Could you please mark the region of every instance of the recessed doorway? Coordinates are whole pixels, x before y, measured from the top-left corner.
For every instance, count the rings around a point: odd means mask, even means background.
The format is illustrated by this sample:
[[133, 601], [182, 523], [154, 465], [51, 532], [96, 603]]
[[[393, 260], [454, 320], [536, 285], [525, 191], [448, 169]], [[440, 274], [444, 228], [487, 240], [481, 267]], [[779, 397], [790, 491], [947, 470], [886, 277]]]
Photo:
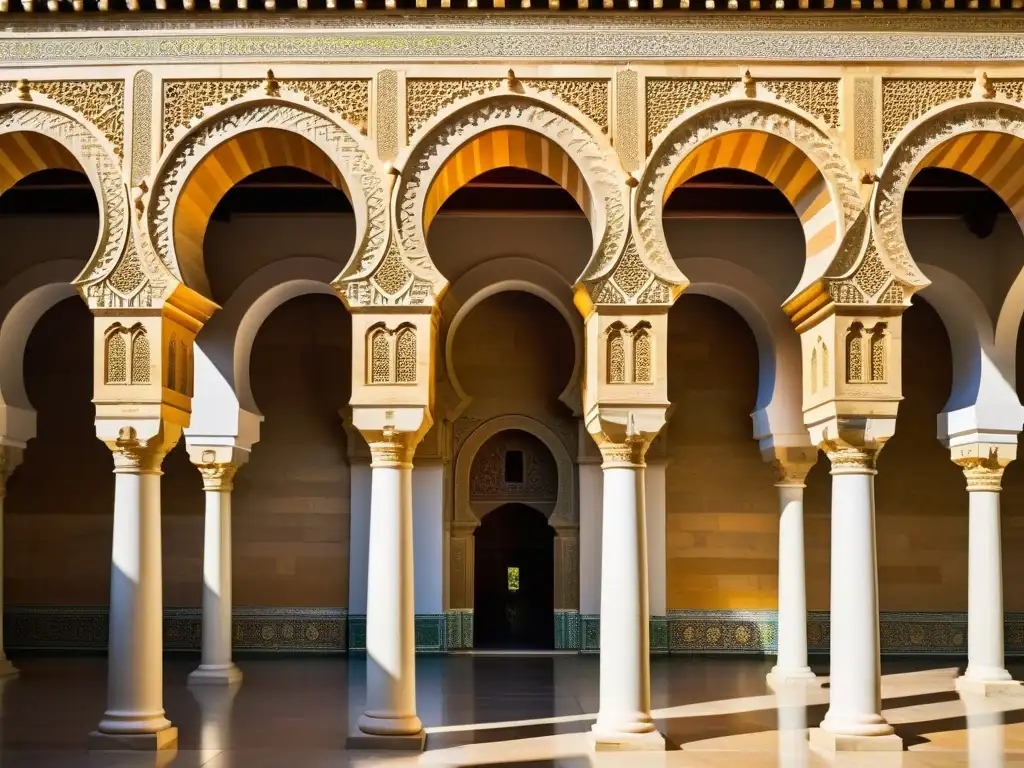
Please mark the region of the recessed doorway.
[[554, 587], [553, 542], [555, 534], [542, 513], [525, 504], [509, 503], [495, 509], [486, 515], [475, 533], [474, 647], [480, 649], [552, 649], [554, 645]]

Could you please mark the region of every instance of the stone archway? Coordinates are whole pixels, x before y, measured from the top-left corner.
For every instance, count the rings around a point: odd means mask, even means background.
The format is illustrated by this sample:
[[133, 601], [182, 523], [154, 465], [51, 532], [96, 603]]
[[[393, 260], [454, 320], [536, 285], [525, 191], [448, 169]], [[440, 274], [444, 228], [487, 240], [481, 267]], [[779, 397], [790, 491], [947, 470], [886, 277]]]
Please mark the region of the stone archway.
[[530, 506], [543, 511], [547, 518], [547, 523], [556, 533], [552, 555], [554, 571], [554, 609], [556, 621], [566, 621], [578, 616], [579, 600], [579, 518], [576, 503], [576, 482], [572, 458], [567, 447], [553, 431], [539, 421], [523, 415], [508, 415], [494, 418], [482, 424], [468, 437], [456, 456], [455, 479], [455, 500], [449, 548], [448, 608], [468, 612], [474, 607], [475, 561], [474, 535], [487, 513], [517, 499], [478, 498], [474, 501], [472, 477], [474, 464], [487, 442], [504, 432], [521, 432], [533, 438], [546, 449], [554, 464], [553, 494], [530, 502]]

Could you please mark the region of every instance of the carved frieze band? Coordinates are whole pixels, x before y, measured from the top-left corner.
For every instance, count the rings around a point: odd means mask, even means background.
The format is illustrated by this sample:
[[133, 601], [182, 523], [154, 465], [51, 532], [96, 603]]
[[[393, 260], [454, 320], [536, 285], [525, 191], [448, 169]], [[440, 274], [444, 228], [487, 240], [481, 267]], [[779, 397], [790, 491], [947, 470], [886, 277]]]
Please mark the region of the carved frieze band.
[[[179, 130], [189, 126], [202, 117], [208, 107], [227, 104], [253, 91], [263, 83], [263, 79], [218, 79], [214, 80], [165, 80], [163, 84], [162, 113], [162, 135], [165, 143], [172, 141]], [[281, 86], [298, 92], [315, 105], [340, 117], [363, 132], [367, 131], [369, 110], [369, 79], [299, 79], [277, 78]]]
[[625, 169], [632, 172], [641, 165], [641, 155], [638, 145], [640, 130], [639, 84], [640, 78], [635, 70], [625, 70], [617, 73], [615, 83], [616, 118], [615, 123], [615, 146]]
[[872, 78], [865, 77], [853, 79], [854, 136], [854, 160], [859, 161], [871, 161], [875, 159], [878, 153], [876, 136], [877, 132], [877, 117], [875, 89], [876, 80]]
[[[123, 157], [124, 137], [124, 80], [48, 80], [29, 82], [31, 90], [42, 94], [61, 105], [78, 113], [97, 128], [111, 142], [118, 157]], [[0, 81], [0, 94], [16, 88], [16, 81]]]
[[[726, 94], [735, 87], [737, 79], [696, 78], [692, 79], [668, 78], [648, 78], [646, 82], [646, 105], [647, 139], [651, 140], [667, 127], [672, 120], [689, 110]], [[774, 95], [780, 100], [798, 107], [821, 121], [830, 128], [837, 128], [840, 123], [839, 98], [839, 81], [835, 79], [758, 79], [757, 84], [761, 89]]]
[[[446, 107], [472, 95], [479, 95], [503, 88], [505, 80], [498, 78], [409, 78], [406, 82], [407, 130], [410, 138], [433, 117]], [[576, 108], [593, 120], [604, 132], [608, 132], [610, 88], [608, 80], [599, 78], [561, 79], [519, 78], [519, 82], [530, 88], [549, 93]]]
[[149, 175], [153, 159], [152, 142], [153, 77], [151, 71], [141, 70], [133, 77], [132, 108], [132, 130], [131, 179], [133, 188]]
[[377, 74], [375, 106], [376, 110], [375, 130], [378, 155], [384, 160], [393, 160], [399, 150], [399, 80], [398, 73], [394, 70], [383, 70]]

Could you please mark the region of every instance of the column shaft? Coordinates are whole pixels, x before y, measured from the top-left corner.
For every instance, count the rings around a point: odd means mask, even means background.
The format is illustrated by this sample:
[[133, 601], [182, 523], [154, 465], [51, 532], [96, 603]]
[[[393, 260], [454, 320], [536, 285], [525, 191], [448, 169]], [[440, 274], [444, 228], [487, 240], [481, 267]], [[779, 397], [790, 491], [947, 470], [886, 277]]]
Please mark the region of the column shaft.
[[806, 598], [805, 554], [803, 508], [804, 485], [786, 485], [779, 484], [778, 488], [780, 508], [779, 539], [778, 604], [778, 648], [777, 663], [770, 676], [774, 679], [809, 679], [815, 677], [808, 665], [806, 622], [807, 617]]
[[598, 718], [593, 728], [596, 746], [600, 749], [664, 749], [664, 740], [655, 728], [650, 711], [650, 669], [647, 543], [645, 512], [644, 466], [642, 456], [631, 459], [613, 454], [602, 446], [605, 455], [603, 505], [601, 608], [600, 689]]
[[407, 459], [390, 457], [371, 444], [375, 457], [372, 465], [368, 576], [366, 644], [367, 654], [367, 707], [357, 726], [363, 733], [381, 736], [422, 736], [422, 724], [416, 713], [413, 557], [412, 486], [411, 455]]
[[0, 477], [0, 678], [14, 676], [18, 674], [18, 670], [7, 658], [4, 651], [3, 628], [3, 608], [4, 604], [3, 597], [3, 534], [4, 522], [3, 518], [4, 486], [6, 482], [6, 477]]
[[165, 716], [162, 700], [162, 585], [160, 487], [159, 457], [143, 466], [115, 455], [115, 501], [114, 506], [108, 665], [108, 705], [98, 728], [101, 734], [128, 735], [152, 734], [170, 729], [171, 725]]
[[232, 464], [204, 464], [198, 466], [204, 478], [205, 505], [204, 560], [203, 566], [204, 582], [202, 622], [202, 649], [201, 664], [189, 677], [189, 684], [231, 684], [241, 680], [242, 674], [232, 661], [232, 562], [231, 483], [235, 470]]
[[874, 507], [874, 478], [873, 459], [860, 453], [852, 462], [845, 457], [829, 454], [832, 461], [831, 598], [831, 668], [829, 709], [821, 726], [823, 730], [840, 736], [884, 736], [894, 731], [881, 715], [881, 689]]
[[1001, 559], [1000, 494], [998, 490], [972, 490], [969, 494], [969, 572], [968, 601], [968, 665], [965, 675], [970, 678], [997, 681], [1012, 679], [1004, 665], [1003, 594]]

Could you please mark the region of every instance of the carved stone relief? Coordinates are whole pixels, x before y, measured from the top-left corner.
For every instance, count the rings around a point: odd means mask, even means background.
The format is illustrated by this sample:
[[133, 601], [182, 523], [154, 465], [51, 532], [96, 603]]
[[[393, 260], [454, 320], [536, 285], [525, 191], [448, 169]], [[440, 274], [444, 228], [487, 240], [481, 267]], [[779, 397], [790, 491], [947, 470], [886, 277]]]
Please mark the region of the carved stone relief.
[[[542, 441], [528, 433], [511, 430], [492, 436], [478, 451], [472, 465], [470, 491], [470, 501], [515, 501], [556, 502], [558, 489], [558, 470], [554, 459]], [[510, 451], [522, 452], [523, 474], [521, 482], [511, 482], [506, 477], [506, 454]]]
[[151, 134], [152, 130], [153, 92], [153, 74], [146, 70], [141, 70], [135, 74], [133, 80], [132, 103], [132, 133], [131, 178], [132, 186], [136, 186], [148, 176], [154, 159]]
[[392, 329], [378, 323], [368, 330], [366, 348], [370, 357], [367, 368], [367, 384], [416, 384], [417, 352], [416, 328], [408, 324], [402, 324]]
[[616, 118], [615, 123], [615, 147], [626, 169], [632, 171], [640, 166], [642, 156], [639, 150], [640, 131], [639, 74], [633, 70], [625, 70], [617, 73], [615, 83]]
[[[406, 82], [407, 128], [409, 137], [413, 136], [433, 117], [446, 107], [472, 95], [481, 95], [501, 88], [505, 80], [497, 78], [410, 78]], [[523, 78], [519, 81], [526, 86], [540, 91], [550, 93], [578, 109], [593, 120], [605, 132], [609, 131], [609, 80], [597, 78], [570, 79]]]
[[[165, 80], [163, 84], [163, 138], [165, 143], [172, 142], [178, 132], [198, 121], [209, 107], [228, 104], [256, 90], [264, 81], [260, 79], [220, 79], [216, 80]], [[295, 91], [317, 106], [338, 116], [362, 131], [367, 130], [369, 110], [369, 79], [297, 79], [279, 78], [278, 82], [284, 88]]]
[[969, 97], [972, 89], [973, 79], [925, 79], [921, 78], [907, 79], [882, 78], [882, 131], [883, 149], [887, 150], [901, 130], [929, 110], [946, 102]]
[[149, 384], [151, 375], [151, 353], [149, 341], [146, 331], [139, 323], [129, 328], [115, 322], [105, 331], [104, 346], [105, 353], [104, 364], [104, 383], [110, 385]]

